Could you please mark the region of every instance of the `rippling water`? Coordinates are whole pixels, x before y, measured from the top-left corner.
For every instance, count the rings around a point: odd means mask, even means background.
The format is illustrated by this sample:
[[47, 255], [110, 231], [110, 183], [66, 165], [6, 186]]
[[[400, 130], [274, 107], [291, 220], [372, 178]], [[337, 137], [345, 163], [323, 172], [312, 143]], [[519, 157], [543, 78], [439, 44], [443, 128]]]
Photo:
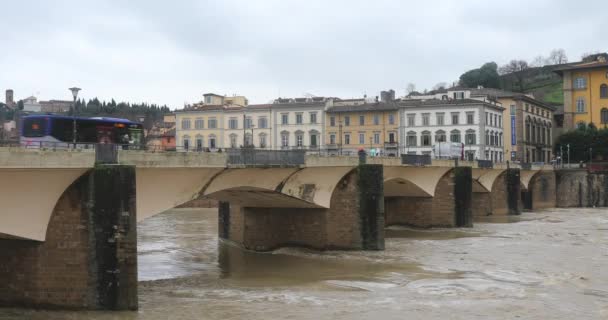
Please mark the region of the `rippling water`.
[[608, 209], [559, 209], [526, 214], [515, 218], [492, 218], [477, 223], [473, 229], [417, 230], [390, 227], [387, 231], [386, 250], [378, 252], [319, 252], [288, 248], [269, 253], [251, 253], [218, 241], [216, 209], [179, 209], [153, 217], [138, 226], [139, 239], [139, 288], [140, 312], [58, 312], [0, 309], [0, 319], [331, 319], [608, 319]]

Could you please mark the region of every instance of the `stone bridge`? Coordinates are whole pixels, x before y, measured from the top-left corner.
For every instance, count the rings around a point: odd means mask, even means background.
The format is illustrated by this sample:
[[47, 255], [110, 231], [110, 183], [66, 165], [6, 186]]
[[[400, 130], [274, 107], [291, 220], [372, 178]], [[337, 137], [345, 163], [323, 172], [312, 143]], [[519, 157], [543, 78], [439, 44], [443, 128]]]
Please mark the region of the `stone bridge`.
[[471, 227], [473, 216], [488, 215], [519, 214], [523, 208], [534, 209], [556, 206], [556, 180], [573, 183], [566, 173], [556, 176], [552, 170], [486, 169], [450, 166], [449, 162], [439, 166], [419, 167], [403, 166], [393, 158], [373, 158], [365, 165], [357, 165], [356, 159], [345, 157], [309, 157], [304, 166], [291, 168], [227, 168], [225, 154], [209, 153], [151, 153], [121, 150], [118, 165], [95, 165], [94, 154], [84, 151], [49, 151], [0, 148], [0, 195], [3, 205], [0, 223], [0, 305], [124, 310], [137, 308], [137, 261], [136, 222], [196, 198], [205, 197], [219, 200], [219, 237], [250, 250], [265, 251], [284, 246], [301, 246], [319, 249], [384, 250], [384, 226], [396, 224], [417, 227]]

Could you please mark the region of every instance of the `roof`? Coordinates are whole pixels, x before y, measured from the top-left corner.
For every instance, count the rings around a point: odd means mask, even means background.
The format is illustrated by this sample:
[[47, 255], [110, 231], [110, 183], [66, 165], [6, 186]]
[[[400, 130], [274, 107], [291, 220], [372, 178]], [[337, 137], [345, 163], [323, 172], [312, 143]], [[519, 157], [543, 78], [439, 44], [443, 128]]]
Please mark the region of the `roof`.
[[368, 103], [357, 105], [341, 105], [337, 106], [329, 107], [326, 112], [328, 113], [351, 112], [374, 111], [397, 111], [399, 106], [395, 103], [389, 103], [379, 102], [377, 103]]
[[608, 68], [608, 61], [605, 54], [596, 55], [594, 60], [588, 61], [583, 61], [574, 63], [570, 63], [561, 65], [552, 70], [560, 75], [562, 75], [564, 71], [586, 70], [589, 69], [597, 69]]
[[447, 100], [431, 99], [426, 100], [402, 100], [399, 102], [399, 106], [404, 107], [424, 107], [428, 106], [439, 107], [446, 106], [444, 107], [455, 106], [483, 105], [484, 105], [503, 110], [505, 109], [502, 106], [493, 104], [486, 102], [478, 100], [472, 99], [455, 99]]
[[211, 96], [224, 97], [223, 95], [219, 95], [214, 93], [206, 93], [202, 95], [205, 96]]

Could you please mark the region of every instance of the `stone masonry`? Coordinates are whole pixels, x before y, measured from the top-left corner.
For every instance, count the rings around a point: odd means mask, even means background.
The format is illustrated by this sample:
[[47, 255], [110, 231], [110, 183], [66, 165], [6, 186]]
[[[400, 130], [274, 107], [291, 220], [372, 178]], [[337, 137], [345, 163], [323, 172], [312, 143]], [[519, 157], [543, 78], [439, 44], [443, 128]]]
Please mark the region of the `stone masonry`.
[[133, 167], [123, 166], [105, 167], [100, 165], [80, 178], [67, 189], [57, 203], [50, 220], [45, 242], [17, 240], [0, 240], [0, 293], [0, 305], [71, 309], [111, 309], [116, 310], [137, 309], [137, 267], [135, 193], [135, 171]]

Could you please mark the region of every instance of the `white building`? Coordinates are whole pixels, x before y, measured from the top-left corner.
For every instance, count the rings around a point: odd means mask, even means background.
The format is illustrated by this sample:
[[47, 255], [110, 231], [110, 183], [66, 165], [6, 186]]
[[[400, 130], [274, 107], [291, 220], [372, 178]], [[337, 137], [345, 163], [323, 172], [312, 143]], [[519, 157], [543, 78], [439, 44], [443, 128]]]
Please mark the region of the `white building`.
[[224, 110], [223, 139], [223, 148], [238, 148], [242, 146], [252, 146], [256, 148], [269, 149], [273, 148], [271, 136], [272, 132], [271, 127], [271, 121], [272, 115], [270, 105], [250, 105], [246, 107], [236, 108], [228, 108]]
[[399, 129], [400, 141], [404, 141], [401, 152], [409, 154], [428, 154], [434, 157], [439, 157], [438, 153], [433, 155], [433, 145], [443, 142], [464, 143], [465, 159], [470, 160], [492, 160], [496, 162], [504, 161], [504, 144], [502, 115], [504, 108], [498, 103], [494, 103], [477, 100], [460, 99], [407, 100], [399, 102], [399, 111], [400, 125]]
[[41, 104], [37, 102], [37, 98], [33, 96], [31, 96], [23, 100], [23, 111], [30, 112], [41, 112]]
[[279, 149], [317, 149], [324, 144], [324, 133], [325, 115], [324, 113], [326, 106], [325, 98], [313, 97], [313, 98], [278, 99], [271, 105], [272, 113], [272, 145]]

